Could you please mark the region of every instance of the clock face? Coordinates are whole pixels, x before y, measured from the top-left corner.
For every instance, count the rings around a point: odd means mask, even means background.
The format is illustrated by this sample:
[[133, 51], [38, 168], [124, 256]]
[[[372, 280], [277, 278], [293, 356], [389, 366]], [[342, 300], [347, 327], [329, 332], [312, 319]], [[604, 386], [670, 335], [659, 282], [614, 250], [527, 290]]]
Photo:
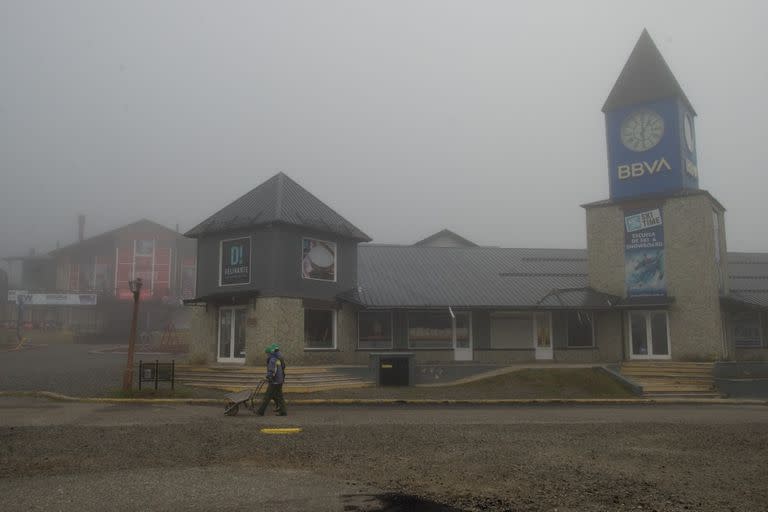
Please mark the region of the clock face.
[[652, 148], [658, 144], [662, 138], [664, 133], [664, 121], [662, 117], [654, 111], [648, 110], [639, 110], [631, 114], [622, 122], [621, 129], [621, 140], [625, 147], [633, 151], [640, 152], [648, 150]]
[[684, 137], [687, 148], [692, 154], [694, 150], [694, 141], [693, 124], [693, 120], [691, 115], [686, 113], [684, 121]]

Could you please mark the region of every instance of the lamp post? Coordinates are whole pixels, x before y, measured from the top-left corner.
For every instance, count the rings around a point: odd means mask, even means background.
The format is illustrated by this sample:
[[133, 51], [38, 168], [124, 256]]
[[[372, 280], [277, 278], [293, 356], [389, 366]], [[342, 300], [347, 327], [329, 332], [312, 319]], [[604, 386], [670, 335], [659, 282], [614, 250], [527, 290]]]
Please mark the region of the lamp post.
[[133, 368], [137, 322], [140, 293], [142, 285], [142, 278], [136, 278], [138, 279], [129, 281], [129, 286], [132, 293], [134, 302], [133, 307], [133, 312], [129, 337], [128, 356], [127, 365], [124, 371], [123, 380], [123, 391], [129, 392], [132, 388], [133, 376]]

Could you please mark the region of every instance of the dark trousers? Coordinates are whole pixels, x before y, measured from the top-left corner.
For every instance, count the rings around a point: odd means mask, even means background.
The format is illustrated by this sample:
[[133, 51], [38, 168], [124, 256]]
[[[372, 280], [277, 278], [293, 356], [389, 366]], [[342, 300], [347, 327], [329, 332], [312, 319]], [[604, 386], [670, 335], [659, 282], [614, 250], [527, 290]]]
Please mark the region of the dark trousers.
[[257, 410], [257, 414], [263, 415], [270, 401], [274, 400], [277, 406], [277, 410], [279, 414], [287, 414], [283, 395], [282, 384], [277, 384], [269, 383], [268, 387], [261, 404]]

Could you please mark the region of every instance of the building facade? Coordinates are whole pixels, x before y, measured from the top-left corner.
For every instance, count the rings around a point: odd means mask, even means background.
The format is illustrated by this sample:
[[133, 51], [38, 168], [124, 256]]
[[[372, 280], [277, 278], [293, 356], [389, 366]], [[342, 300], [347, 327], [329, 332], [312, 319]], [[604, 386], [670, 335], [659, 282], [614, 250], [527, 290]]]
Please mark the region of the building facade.
[[136, 222], [90, 238], [82, 237], [82, 223], [78, 242], [53, 251], [47, 255], [12, 258], [8, 261], [14, 279], [9, 282], [8, 302], [5, 309], [6, 318], [13, 323], [20, 320], [28, 327], [60, 327], [70, 329], [85, 336], [104, 337], [116, 336], [124, 338], [128, 332], [129, 312], [132, 295], [128, 282], [139, 277], [143, 280], [140, 328], [145, 331], [160, 330], [177, 315], [187, 315], [181, 304], [183, 299], [195, 297], [197, 252], [195, 242], [170, 229], [148, 220]]
[[768, 254], [727, 253], [724, 208], [709, 192], [699, 189], [693, 107], [647, 32], [643, 32], [604, 106], [609, 169], [610, 198], [585, 205], [587, 229], [587, 250], [482, 247], [446, 229], [409, 246], [369, 244], [370, 238], [282, 172], [233, 202], [186, 234], [198, 240], [197, 297], [186, 302], [193, 311], [192, 361], [212, 363], [261, 364], [264, 346], [277, 341], [295, 364], [366, 364], [372, 352], [407, 351], [424, 361], [469, 361], [503, 363], [524, 361], [613, 362], [635, 359], [702, 361], [768, 358], [765, 330], [768, 305]]

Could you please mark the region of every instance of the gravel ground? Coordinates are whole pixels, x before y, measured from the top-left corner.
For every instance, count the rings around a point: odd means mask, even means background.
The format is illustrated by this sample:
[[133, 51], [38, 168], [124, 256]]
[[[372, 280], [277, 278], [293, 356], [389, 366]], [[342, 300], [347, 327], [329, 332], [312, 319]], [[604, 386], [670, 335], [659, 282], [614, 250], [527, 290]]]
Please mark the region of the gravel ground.
[[[510, 424], [516, 409], [476, 409], [482, 420], [472, 423], [470, 409], [392, 409], [393, 422], [366, 421], [360, 415], [379, 414], [360, 407], [306, 413], [325, 420], [305, 422], [302, 434], [287, 436], [263, 436], [257, 427], [293, 418], [219, 417], [199, 415], [187, 423], [117, 426], [58, 425], [38, 427], [3, 427], [0, 431], [0, 489], [10, 492], [39, 479], [78, 475], [91, 480], [93, 475], [150, 469], [174, 472], [187, 468], [244, 467], [305, 471], [338, 482], [426, 497], [463, 510], [600, 511], [654, 510], [661, 511], [768, 511], [768, 422], [763, 409], [718, 408], [654, 409], [615, 408], [603, 410], [601, 422], [590, 422], [590, 409], [563, 408], [521, 409], [522, 422]], [[668, 420], [638, 421], [645, 409], [654, 417], [672, 417]], [[121, 412], [121, 407], [99, 411], [102, 416]], [[615, 414], [616, 423], [606, 422], [606, 414]], [[744, 410], [745, 423], [733, 421]], [[702, 411], [712, 410], [712, 422]], [[563, 416], [552, 423], [552, 414]], [[713, 415], [730, 416], [721, 420]], [[300, 418], [301, 409], [293, 411]]]

